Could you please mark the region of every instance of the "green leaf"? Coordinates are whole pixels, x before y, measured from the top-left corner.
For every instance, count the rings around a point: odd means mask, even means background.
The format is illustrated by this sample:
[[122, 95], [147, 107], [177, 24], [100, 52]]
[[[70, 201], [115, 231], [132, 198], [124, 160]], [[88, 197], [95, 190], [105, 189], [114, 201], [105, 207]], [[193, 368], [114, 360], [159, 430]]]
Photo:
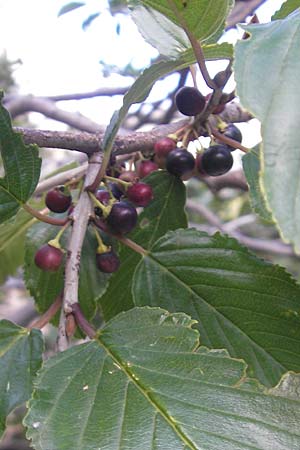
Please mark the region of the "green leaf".
[[15, 217], [0, 225], [0, 257], [1, 263], [0, 280], [0, 284], [3, 283], [8, 275], [14, 275], [18, 267], [22, 265], [24, 260], [24, 241], [27, 230], [36, 220], [24, 210], [20, 210]]
[[[183, 183], [178, 178], [171, 176], [166, 172], [157, 172], [150, 175], [145, 181], [152, 186], [154, 194], [154, 199], [147, 208], [146, 207], [140, 215], [138, 224], [134, 232], [128, 237], [141, 246], [146, 250], [150, 250], [156, 240], [165, 234], [169, 230], [188, 226], [186, 216], [184, 211], [185, 199], [185, 188]], [[133, 302], [131, 290], [132, 280], [135, 268], [142, 257], [127, 247], [123, 246], [120, 253], [121, 266], [117, 272], [111, 277], [108, 289], [104, 295], [100, 300], [101, 309], [106, 320], [107, 320], [122, 311], [127, 310], [133, 307]]]
[[43, 340], [40, 330], [28, 330], [20, 327], [6, 320], [1, 320], [0, 323], [0, 438], [4, 431], [5, 427], [6, 416], [17, 406], [28, 400], [31, 395], [33, 387], [33, 379], [42, 362]]
[[0, 91], [0, 148], [5, 174], [4, 178], [0, 178], [0, 223], [4, 222], [16, 214], [21, 205], [25, 203], [32, 195], [38, 182], [40, 174], [41, 160], [38, 156], [38, 148], [34, 145], [25, 145], [20, 134], [13, 131], [9, 115], [6, 109], [2, 106], [1, 101], [4, 93]]
[[[56, 272], [46, 272], [41, 270], [35, 265], [34, 260], [35, 253], [39, 248], [50, 240], [55, 238], [59, 228], [54, 226], [39, 222], [30, 228], [27, 234], [25, 245], [25, 265], [24, 272], [26, 285], [29, 291], [34, 298], [39, 312], [42, 313], [48, 309], [55, 299], [63, 289], [64, 283], [64, 265]], [[79, 278], [79, 289], [78, 294], [81, 307], [88, 320], [92, 319], [95, 313], [97, 300], [104, 292], [106, 288], [109, 276], [99, 271], [96, 266], [95, 259], [97, 244], [95, 236], [92, 230], [88, 230], [84, 242], [82, 250], [80, 271]], [[61, 247], [66, 248], [70, 231], [68, 228], [61, 240]]]
[[251, 206], [253, 209], [264, 221], [272, 223], [273, 222], [272, 215], [267, 205], [265, 197], [260, 185], [260, 154], [259, 145], [248, 153], [243, 156], [242, 160], [244, 172], [249, 186], [250, 200]]
[[300, 135], [300, 92], [299, 87], [300, 63], [298, 42], [300, 42], [300, 9], [285, 19], [262, 25], [248, 26], [244, 28], [251, 34], [251, 38], [238, 43], [236, 47], [235, 66], [235, 77], [237, 84], [237, 92], [244, 106], [252, 112], [261, 122], [262, 126], [261, 130], [263, 141], [262, 147], [260, 184], [278, 227], [285, 241], [292, 243], [297, 251], [300, 251], [300, 191], [299, 187], [300, 155], [299, 149]]
[[288, 0], [284, 2], [279, 10], [272, 16], [272, 20], [284, 19], [286, 17], [295, 10], [300, 7], [300, 0]]
[[281, 375], [288, 370], [300, 371], [300, 287], [285, 270], [259, 259], [233, 239], [219, 234], [213, 236], [191, 229], [170, 232], [156, 242], [149, 254], [142, 259], [135, 271], [132, 290], [135, 305], [161, 306], [171, 311], [183, 311], [198, 321], [198, 326], [203, 344], [211, 348], [226, 348], [231, 356], [244, 359], [250, 367], [249, 375], [258, 378], [264, 385], [271, 386], [278, 382]]
[[133, 309], [113, 319], [100, 333], [97, 342], [92, 342], [74, 347], [48, 360], [37, 377], [34, 394], [29, 406], [29, 411], [24, 423], [29, 427], [27, 435], [36, 450], [93, 450], [98, 449], [121, 450], [152, 450], [157, 449], [180, 450], [251, 450], [298, 450], [300, 446], [299, 425], [300, 415], [299, 376], [291, 375], [284, 378], [279, 387], [271, 391], [265, 390], [254, 381], [245, 379], [245, 365], [242, 361], [230, 359], [225, 351], [209, 351], [201, 346], [198, 350], [198, 333], [191, 328], [193, 322], [184, 314], [170, 314], [162, 309]]
[[85, 2], [70, 2], [66, 4], [59, 10], [58, 14], [58, 18], [59, 17], [65, 14], [85, 5]]
[[[158, 49], [159, 52], [166, 57], [173, 58], [191, 46], [188, 38], [182, 27], [186, 27], [193, 36], [203, 44], [216, 43], [225, 28], [225, 21], [233, 4], [233, 0], [190, 0], [184, 4], [181, 1], [175, 0], [170, 1], [166, 0], [143, 0], [135, 2], [136, 6], [133, 6], [132, 17], [146, 41]], [[173, 7], [169, 4], [173, 2]]]

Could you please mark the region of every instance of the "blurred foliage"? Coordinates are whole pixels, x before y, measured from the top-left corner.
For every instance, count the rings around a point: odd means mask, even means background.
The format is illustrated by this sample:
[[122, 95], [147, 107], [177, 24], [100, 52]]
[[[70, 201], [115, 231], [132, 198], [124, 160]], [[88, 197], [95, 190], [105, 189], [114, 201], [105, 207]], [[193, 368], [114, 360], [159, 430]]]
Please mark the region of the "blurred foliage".
[[16, 83], [13, 76], [14, 68], [16, 65], [21, 64], [21, 60], [11, 61], [7, 58], [6, 52], [3, 52], [0, 56], [0, 89], [4, 90], [6, 93], [11, 91], [15, 88], [17, 87]]

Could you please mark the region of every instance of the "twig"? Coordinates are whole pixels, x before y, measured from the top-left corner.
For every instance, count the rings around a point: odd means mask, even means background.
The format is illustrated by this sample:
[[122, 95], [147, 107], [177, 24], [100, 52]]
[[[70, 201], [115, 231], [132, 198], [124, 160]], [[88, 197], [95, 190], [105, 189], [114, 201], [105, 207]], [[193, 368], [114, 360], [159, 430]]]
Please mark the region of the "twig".
[[58, 296], [49, 308], [40, 318], [35, 321], [30, 325], [26, 328], [32, 329], [34, 328], [41, 329], [50, 322], [50, 321], [60, 309], [62, 304], [62, 294], [59, 294]]
[[52, 217], [42, 213], [36, 210], [26, 203], [22, 205], [23, 209], [33, 216], [34, 217], [43, 222], [50, 224], [59, 226], [63, 226], [67, 223], [69, 219], [67, 218], [61, 219]]
[[235, 140], [232, 139], [219, 132], [216, 128], [212, 127], [211, 130], [212, 133], [214, 137], [218, 138], [217, 139], [234, 148], [239, 149], [244, 152], [246, 153], [250, 150]]
[[[105, 133], [65, 132], [46, 130], [35, 130], [16, 127], [13, 130], [21, 133], [25, 144], [36, 144], [41, 147], [54, 148], [59, 148], [76, 151], [91, 155], [102, 150], [101, 145]], [[147, 132], [132, 132], [126, 135], [120, 135], [116, 137], [113, 148], [113, 153], [116, 155], [134, 153], [143, 149], [143, 153], [152, 152], [154, 144], [159, 138], [175, 132], [180, 128], [189, 123], [189, 120], [185, 119], [166, 125], [160, 125]]]
[[79, 130], [93, 133], [103, 131], [103, 128], [90, 119], [80, 114], [67, 111], [61, 109], [56, 106], [55, 102], [48, 100], [45, 98], [30, 96], [20, 96], [14, 100], [5, 103], [5, 107], [7, 108], [13, 119], [20, 115], [29, 112], [38, 112], [49, 118], [66, 124], [74, 128]]
[[84, 333], [91, 339], [95, 338], [96, 334], [96, 332], [89, 322], [86, 319], [78, 303], [75, 303], [72, 307], [72, 311], [75, 318], [77, 324]]
[[214, 81], [211, 78], [208, 71], [206, 66], [204, 54], [201, 45], [198, 41], [190, 31], [183, 16], [179, 12], [173, 0], [167, 0], [170, 7], [174, 13], [178, 20], [181, 26], [185, 32], [190, 42], [194, 52], [201, 73], [208, 87], [214, 90], [218, 88]]
[[88, 167], [88, 163], [84, 163], [79, 167], [62, 172], [44, 180], [39, 183], [34, 193], [36, 195], [40, 194], [54, 187], [59, 185], [64, 184], [69, 181], [77, 179], [84, 175]]
[[[79, 272], [82, 246], [88, 224], [93, 211], [92, 205], [88, 193], [83, 189], [73, 213], [73, 226], [68, 245], [68, 251], [65, 269], [65, 281], [63, 306], [60, 318], [57, 346], [60, 351], [65, 350], [68, 346], [68, 338], [66, 334], [66, 314], [73, 313], [74, 305], [78, 303]], [[90, 159], [84, 185], [84, 187], [89, 185], [93, 180], [98, 172], [102, 157], [101, 153], [97, 152]]]

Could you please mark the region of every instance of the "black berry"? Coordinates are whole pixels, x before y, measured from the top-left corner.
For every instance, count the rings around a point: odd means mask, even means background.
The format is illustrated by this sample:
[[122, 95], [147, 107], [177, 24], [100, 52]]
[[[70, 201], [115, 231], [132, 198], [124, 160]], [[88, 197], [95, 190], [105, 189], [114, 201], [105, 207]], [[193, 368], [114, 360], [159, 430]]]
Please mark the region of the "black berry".
[[124, 234], [129, 232], [136, 226], [138, 216], [136, 210], [134, 206], [124, 201], [116, 202], [112, 207], [111, 211], [107, 218], [107, 223], [111, 231], [116, 234]]
[[119, 200], [124, 194], [124, 193], [119, 187], [117, 183], [111, 182], [110, 184], [109, 182], [109, 187], [114, 197]]
[[59, 186], [49, 191], [48, 192], [45, 199], [46, 206], [48, 207], [50, 211], [58, 213], [62, 213], [68, 210], [68, 209], [71, 205], [72, 201], [72, 198], [68, 190], [63, 186]]
[[175, 149], [169, 153], [166, 159], [166, 168], [168, 172], [172, 174], [177, 176], [181, 176], [184, 174], [193, 170], [195, 165], [195, 160], [192, 154], [186, 150], [182, 149]]
[[143, 178], [155, 171], [159, 169], [158, 165], [154, 162], [149, 160], [143, 160], [145, 161], [141, 161], [138, 167], [138, 174], [139, 178]]
[[105, 273], [112, 273], [118, 270], [118, 269], [120, 265], [120, 261], [118, 255], [112, 250], [109, 251], [104, 253], [97, 253], [96, 256], [96, 262], [97, 268], [101, 271]]
[[[227, 137], [232, 139], [240, 143], [242, 142], [242, 134], [240, 130], [233, 124], [228, 124], [228, 125], [223, 134]], [[231, 147], [229, 148], [234, 150], [236, 148], [228, 146]]]
[[141, 206], [144, 207], [148, 205], [151, 201], [153, 198], [153, 191], [151, 186], [145, 183], [141, 183], [139, 182], [130, 186], [127, 190], [127, 198], [137, 206]]
[[185, 86], [178, 90], [175, 97], [175, 102], [178, 109], [182, 114], [189, 116], [194, 116], [202, 112], [205, 106], [205, 97], [201, 94], [199, 90], [194, 87], [189, 87]]
[[48, 244], [45, 244], [36, 252], [34, 261], [38, 268], [44, 271], [57, 271], [60, 266], [62, 262], [63, 258], [63, 254], [62, 250], [52, 246]]
[[201, 169], [207, 174], [211, 176], [218, 176], [223, 174], [229, 171], [233, 164], [233, 158], [230, 149], [227, 145], [222, 144], [218, 144], [210, 147], [203, 153], [201, 160]]

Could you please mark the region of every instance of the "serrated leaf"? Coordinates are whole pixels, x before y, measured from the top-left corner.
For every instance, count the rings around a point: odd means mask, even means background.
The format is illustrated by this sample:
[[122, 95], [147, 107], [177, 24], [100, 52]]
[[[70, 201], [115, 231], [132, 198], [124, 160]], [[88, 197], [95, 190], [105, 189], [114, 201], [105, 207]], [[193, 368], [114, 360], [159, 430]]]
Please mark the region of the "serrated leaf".
[[58, 14], [58, 18], [59, 17], [65, 14], [85, 5], [85, 2], [70, 2], [66, 4], [59, 10]]
[[13, 131], [9, 115], [6, 109], [2, 106], [1, 101], [4, 93], [0, 90], [0, 148], [5, 174], [4, 178], [0, 178], [0, 223], [4, 222], [16, 214], [21, 205], [27, 201], [33, 193], [38, 182], [40, 174], [41, 160], [38, 156], [38, 147], [34, 145], [25, 145], [20, 134]]
[[[58, 227], [43, 223], [38, 223], [31, 227], [27, 234], [25, 245], [25, 263], [24, 274], [26, 286], [31, 294], [34, 298], [38, 311], [42, 313], [48, 309], [55, 299], [63, 289], [64, 283], [64, 264], [57, 272], [46, 272], [39, 269], [34, 262], [34, 257], [37, 250], [43, 245], [55, 237], [58, 231]], [[78, 294], [81, 307], [88, 320], [92, 319], [95, 313], [97, 300], [104, 292], [107, 286], [109, 275], [103, 273], [98, 270], [96, 266], [95, 259], [97, 244], [93, 231], [88, 229], [85, 238], [82, 250], [79, 279], [79, 287]], [[61, 240], [62, 247], [66, 248], [69, 235], [69, 228], [64, 234]]]
[[27, 330], [16, 325], [6, 320], [1, 320], [0, 323], [0, 438], [4, 431], [6, 418], [9, 413], [17, 406], [28, 400], [31, 395], [33, 387], [33, 379], [42, 362], [43, 340], [40, 330]]
[[234, 239], [218, 234], [211, 236], [193, 229], [171, 231], [156, 242], [150, 253], [141, 260], [135, 271], [132, 288], [135, 305], [161, 306], [171, 311], [184, 311], [197, 321], [202, 343], [211, 348], [226, 348], [231, 356], [244, 359], [249, 366], [249, 374], [268, 386], [276, 384], [283, 373], [289, 370], [300, 371], [300, 287], [284, 269], [259, 259]]
[[[152, 174], [144, 180], [151, 185], [154, 193], [154, 200], [143, 211], [140, 215], [138, 224], [135, 230], [129, 237], [135, 242], [147, 250], [151, 249], [155, 241], [169, 230], [178, 228], [187, 227], [187, 222], [186, 215], [184, 211], [185, 197], [185, 188], [183, 183], [177, 178], [170, 175], [166, 172], [157, 172]], [[133, 274], [136, 267], [141, 258], [141, 256], [123, 245], [120, 254], [121, 266], [117, 272], [111, 277], [108, 289], [100, 300], [100, 305], [106, 321], [120, 312], [127, 310], [133, 307], [133, 302], [131, 290]]]
[[272, 216], [270, 211], [267, 205], [264, 193], [261, 188], [260, 183], [260, 159], [259, 152], [260, 154], [259, 145], [248, 153], [243, 156], [242, 160], [243, 168], [249, 187], [250, 200], [251, 206], [256, 213], [265, 221], [271, 223], [273, 222]]
[[285, 241], [292, 243], [297, 251], [300, 252], [300, 190], [299, 186], [300, 154], [298, 150], [300, 139], [300, 111], [299, 107], [300, 97], [299, 85], [300, 63], [298, 42], [300, 41], [300, 9], [285, 19], [262, 25], [244, 27], [251, 34], [251, 38], [237, 44], [235, 59], [235, 77], [237, 84], [237, 92], [244, 106], [248, 109], [262, 122], [262, 159], [261, 178], [260, 182], [272, 214]]
[[24, 210], [20, 210], [15, 217], [0, 225], [0, 257], [1, 263], [0, 280], [0, 284], [3, 283], [8, 275], [14, 275], [18, 267], [21, 266], [24, 260], [24, 241], [27, 230], [36, 220]]
[[300, 7], [300, 0], [286, 0], [282, 5], [280, 9], [272, 16], [272, 20], [276, 20], [283, 19], [298, 8]]
[[245, 379], [245, 365], [242, 361], [230, 359], [224, 351], [209, 351], [201, 346], [198, 350], [198, 333], [191, 328], [193, 322], [185, 314], [172, 314], [160, 309], [136, 309], [115, 317], [101, 332], [96, 341], [74, 347], [48, 360], [38, 375], [25, 424], [29, 427], [27, 435], [32, 440], [35, 450], [152, 450], [157, 449], [180, 450], [248, 450], [298, 450], [300, 445], [299, 426], [300, 415], [299, 376], [291, 375], [281, 383], [286, 385], [271, 391], [265, 390], [254, 381]]
[[191, 47], [190, 41], [182, 28], [183, 24], [195, 38], [205, 44], [216, 43], [225, 28], [225, 21], [233, 4], [233, 0], [190, 0], [184, 3], [177, 0], [142, 0], [135, 2], [136, 6], [133, 6], [132, 17], [146, 41], [158, 49], [159, 52], [166, 57], [171, 58], [178, 56], [183, 51]]

